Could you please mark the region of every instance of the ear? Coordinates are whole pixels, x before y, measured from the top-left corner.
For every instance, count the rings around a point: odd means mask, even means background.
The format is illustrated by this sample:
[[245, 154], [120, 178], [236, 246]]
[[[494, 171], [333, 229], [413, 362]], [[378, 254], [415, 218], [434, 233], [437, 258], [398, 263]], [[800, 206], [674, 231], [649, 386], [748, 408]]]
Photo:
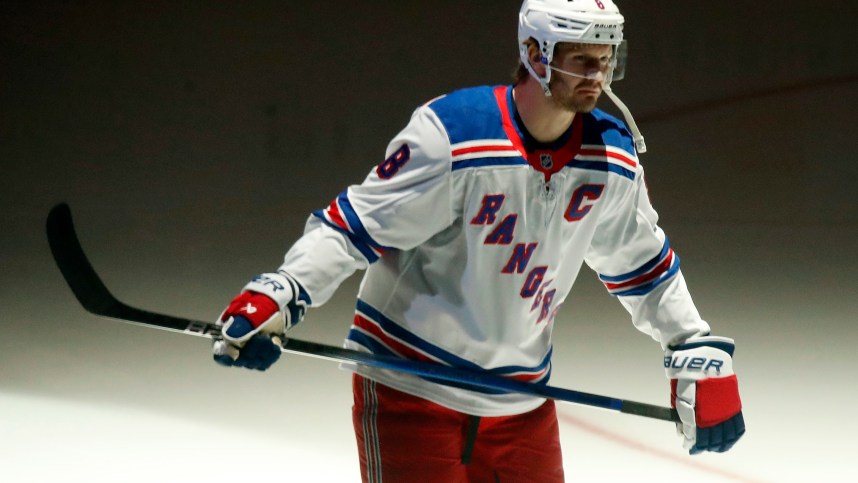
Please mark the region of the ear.
[[545, 77], [545, 71], [547, 67], [541, 62], [542, 56], [538, 44], [534, 41], [528, 43], [528, 58], [533, 69], [540, 77]]

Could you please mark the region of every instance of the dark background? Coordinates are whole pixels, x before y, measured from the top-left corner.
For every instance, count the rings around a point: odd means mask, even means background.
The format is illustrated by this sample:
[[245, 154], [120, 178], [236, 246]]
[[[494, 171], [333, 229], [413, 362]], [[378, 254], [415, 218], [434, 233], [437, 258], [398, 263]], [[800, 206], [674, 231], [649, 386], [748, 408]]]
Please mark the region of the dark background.
[[[53, 203], [71, 204], [85, 249], [115, 295], [136, 306], [212, 320], [251, 275], [276, 268], [310, 211], [324, 206], [349, 184], [360, 182], [417, 105], [460, 86], [509, 83], [516, 61], [516, 1], [506, 1], [312, 2], [0, 2], [0, 304], [0, 403], [16, 409], [66, 402], [92, 408], [120, 406], [258, 436], [272, 419], [281, 420], [278, 436], [310, 448], [335, 446], [351, 465], [348, 376], [329, 363], [294, 358], [263, 376], [221, 370], [209, 362], [206, 344], [196, 339], [95, 319], [81, 310], [53, 266], [44, 236], [44, 218]], [[783, 481], [846, 462], [839, 456], [856, 427], [836, 414], [856, 392], [852, 385], [858, 318], [855, 244], [858, 233], [858, 204], [855, 200], [858, 66], [850, 24], [858, 15], [855, 1], [660, 2], [629, 0], [620, 2], [631, 50], [627, 78], [613, 88], [631, 109], [650, 148], [642, 157], [652, 197], [700, 309], [717, 333], [737, 339], [736, 359], [750, 432], [731, 454], [704, 458], [741, 475]], [[558, 318], [554, 385], [667, 404], [658, 346], [634, 330], [625, 313], [586, 269]], [[38, 430], [32, 413], [13, 417], [0, 407], [0, 430], [17, 436], [0, 443], [27, 456], [47, 445], [68, 450], [67, 436], [111, 424], [95, 416], [52, 437]], [[348, 327], [358, 276], [351, 278], [328, 305], [310, 313], [295, 336], [339, 344]], [[641, 426], [640, 440], [682, 459], [678, 442], [662, 434], [663, 425], [570, 408], [577, 416], [623, 432]], [[604, 469], [591, 459], [567, 456], [568, 474], [622, 475], [623, 468]], [[798, 451], [784, 422], [795, 420], [809, 445], [788, 471], [776, 462]], [[586, 454], [588, 436], [571, 423], [563, 429], [567, 454]], [[222, 417], [223, 406], [257, 408], [240, 418]], [[663, 464], [672, 471], [706, 473], [677, 461]], [[286, 428], [313, 426], [297, 436]], [[91, 472], [99, 463], [82, 459]]]

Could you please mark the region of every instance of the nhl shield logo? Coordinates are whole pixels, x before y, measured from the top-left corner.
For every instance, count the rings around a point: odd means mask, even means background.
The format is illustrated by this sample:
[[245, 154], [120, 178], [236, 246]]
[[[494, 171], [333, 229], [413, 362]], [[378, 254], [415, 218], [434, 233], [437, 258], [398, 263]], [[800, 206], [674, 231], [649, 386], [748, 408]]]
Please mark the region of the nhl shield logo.
[[544, 153], [540, 154], [540, 162], [541, 166], [545, 169], [551, 169], [553, 166], [553, 160], [552, 156], [548, 153]]

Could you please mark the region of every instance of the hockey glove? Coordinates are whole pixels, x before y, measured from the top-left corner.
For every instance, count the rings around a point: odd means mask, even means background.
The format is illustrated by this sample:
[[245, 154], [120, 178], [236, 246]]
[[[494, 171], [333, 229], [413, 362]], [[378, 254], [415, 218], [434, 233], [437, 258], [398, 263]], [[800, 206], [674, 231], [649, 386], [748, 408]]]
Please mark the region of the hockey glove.
[[688, 449], [690, 454], [697, 454], [705, 451], [724, 452], [731, 448], [745, 432], [737, 381], [732, 365], [732, 356], [734, 349], [734, 340], [724, 337], [702, 336], [689, 338], [682, 344], [669, 347], [665, 354], [664, 363], [667, 375], [671, 380], [671, 404], [677, 411], [681, 420], [677, 425], [677, 433], [684, 437], [684, 448]]
[[279, 273], [261, 275], [253, 279], [229, 305], [216, 322], [222, 327], [221, 333], [222, 337], [213, 342], [213, 358], [218, 363], [227, 366], [235, 366], [264, 371], [280, 358], [279, 338], [288, 329], [299, 322], [303, 315], [309, 302], [309, 298], [297, 282], [292, 278]]

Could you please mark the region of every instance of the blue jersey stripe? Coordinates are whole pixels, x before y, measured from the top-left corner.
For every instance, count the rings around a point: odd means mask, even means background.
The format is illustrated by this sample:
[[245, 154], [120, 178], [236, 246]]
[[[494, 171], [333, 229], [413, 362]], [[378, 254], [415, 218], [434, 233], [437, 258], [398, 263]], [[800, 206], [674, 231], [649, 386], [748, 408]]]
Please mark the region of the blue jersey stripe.
[[566, 164], [566, 167], [597, 171], [608, 172], [620, 175], [631, 180], [635, 180], [635, 172], [618, 165], [612, 163], [599, 161], [583, 161], [573, 160]]
[[366, 230], [362, 222], [353, 207], [348, 197], [347, 191], [343, 191], [338, 197], [338, 204], [341, 210], [341, 214], [345, 217], [348, 224], [354, 233], [356, 235], [370, 245], [384, 251], [391, 248], [383, 246], [374, 240]]
[[[486, 369], [474, 363], [457, 356], [424, 340], [391, 320], [379, 311], [361, 299], [358, 299], [356, 308], [368, 318], [377, 323], [382, 329], [393, 337], [451, 366], [480, 371], [486, 371], [498, 375], [509, 375], [519, 373], [538, 373], [548, 368], [548, 373], [540, 381], [547, 381], [551, 371], [550, 362], [553, 349], [549, 350], [545, 358], [535, 367], [507, 366], [490, 369]], [[365, 337], [361, 332], [353, 329], [347, 338], [363, 344]], [[373, 340], [367, 347], [373, 348], [379, 345]], [[358, 334], [362, 335], [361, 340], [353, 339], [353, 335], [357, 336]], [[389, 353], [386, 348], [384, 353]]]
[[[352, 328], [349, 333], [348, 339], [370, 350], [372, 353], [392, 357], [399, 357], [391, 351], [383, 344], [373, 338], [368, 336], [359, 330]], [[486, 394], [505, 394], [505, 391], [474, 386], [469, 386], [451, 381], [423, 376], [417, 376], [423, 379], [432, 382], [449, 386], [461, 388]]]
[[644, 295], [650, 292], [664, 282], [670, 279], [679, 272], [680, 262], [678, 255], [674, 254], [674, 262], [669, 269], [651, 281], [643, 285], [637, 286], [630, 290], [612, 293], [612, 295], [619, 296], [625, 296]]
[[516, 156], [517, 157], [493, 157], [475, 158], [459, 161], [454, 161], [452, 164], [452, 171], [468, 168], [473, 168], [497, 166], [503, 166], [526, 165], [528, 164], [524, 158]]
[[360, 239], [358, 236], [329, 221], [325, 216], [323, 210], [318, 210], [312, 213], [315, 216], [328, 226], [345, 235], [356, 249], [362, 253], [369, 263], [373, 263], [378, 260], [379, 257], [369, 244]]
[[[470, 168], [481, 168], [501, 166], [507, 166], [528, 165], [527, 161], [522, 157], [487, 157], [483, 158], [473, 158], [465, 160], [452, 162], [452, 171]], [[585, 161], [571, 160], [565, 167], [613, 173], [624, 177], [631, 180], [635, 180], [635, 173], [634, 171], [612, 163], [599, 161]]]
[[666, 238], [661, 252], [638, 269], [618, 276], [610, 276], [599, 274], [600, 280], [604, 282], [619, 283], [635, 278], [648, 272], [664, 260], [670, 250], [669, 240]]
[[482, 370], [479, 366], [457, 356], [429, 343], [392, 321], [379, 311], [361, 299], [357, 299], [357, 310], [379, 325], [386, 332], [398, 339], [437, 359], [456, 367], [461, 367], [476, 370]]

